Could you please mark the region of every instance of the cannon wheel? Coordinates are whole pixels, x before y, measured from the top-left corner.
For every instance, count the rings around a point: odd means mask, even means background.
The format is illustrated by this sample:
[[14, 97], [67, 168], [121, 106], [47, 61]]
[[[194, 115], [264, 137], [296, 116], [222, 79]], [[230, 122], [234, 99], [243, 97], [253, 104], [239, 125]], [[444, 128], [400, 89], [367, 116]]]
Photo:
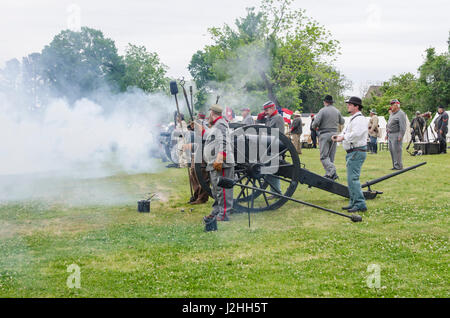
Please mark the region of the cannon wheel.
[[[279, 141], [284, 145], [285, 149], [275, 156], [278, 156], [279, 168], [277, 173], [268, 176], [255, 173], [255, 169], [258, 169], [258, 165], [261, 166], [260, 158], [258, 157], [257, 163], [237, 163], [235, 167], [235, 178], [240, 184], [248, 185], [265, 190], [278, 192], [271, 187], [274, 178], [280, 180], [281, 190], [280, 194], [289, 197], [293, 195], [297, 187], [300, 173], [300, 160], [294, 146], [288, 137], [283, 134], [279, 134]], [[263, 192], [255, 190], [248, 190], [238, 185], [234, 189], [234, 210], [237, 212], [259, 212], [278, 209], [288, 201], [288, 199], [271, 196]], [[260, 125], [252, 125], [239, 128], [233, 131], [232, 136], [237, 134], [250, 135], [254, 135], [256, 130], [256, 135], [260, 136], [265, 133], [271, 136], [271, 130], [269, 127]], [[201, 186], [212, 197], [210, 185], [203, 179], [201, 169], [201, 163], [195, 163], [195, 172]], [[201, 155], [201, 150], [199, 147], [195, 156]]]

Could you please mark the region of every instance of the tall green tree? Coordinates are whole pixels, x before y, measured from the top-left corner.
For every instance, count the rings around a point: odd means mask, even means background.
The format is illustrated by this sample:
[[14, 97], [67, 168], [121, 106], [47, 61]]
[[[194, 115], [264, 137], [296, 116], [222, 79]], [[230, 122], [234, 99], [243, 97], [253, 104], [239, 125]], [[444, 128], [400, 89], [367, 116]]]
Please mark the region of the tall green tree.
[[[229, 94], [235, 96], [240, 94], [254, 97], [253, 101], [273, 100], [277, 105], [299, 110], [302, 106], [314, 108], [313, 99], [328, 92], [340, 93], [344, 87], [342, 76], [331, 66], [338, 52], [338, 42], [331, 39], [331, 35], [315, 21], [305, 16], [304, 11], [291, 9], [291, 0], [263, 0], [258, 11], [254, 8], [248, 8], [246, 17], [236, 19], [233, 26], [226, 25], [221, 28], [213, 27], [208, 30], [214, 43], [197, 52], [192, 58], [189, 69], [202, 94], [219, 88], [228, 90]], [[235, 98], [238, 102], [242, 102], [242, 98]]]
[[430, 48], [426, 50], [426, 57], [424, 63], [419, 68], [420, 75], [419, 78], [420, 83], [426, 87], [427, 91], [427, 99], [425, 105], [425, 109], [429, 110], [434, 109], [439, 105], [450, 106], [450, 50], [442, 54], [436, 54], [435, 48]]
[[51, 88], [53, 93], [60, 96], [64, 96], [73, 101], [78, 98], [89, 95], [90, 93], [106, 84], [115, 85], [119, 82], [125, 71], [122, 59], [118, 54], [114, 41], [105, 37], [101, 31], [86, 27], [82, 27], [80, 32], [65, 30], [61, 32], [53, 38], [52, 42], [44, 48], [41, 54], [42, 77]]
[[120, 82], [121, 88], [124, 89], [131, 86], [140, 88], [147, 92], [155, 92], [161, 90], [167, 89], [168, 79], [166, 78], [167, 66], [161, 62], [157, 53], [148, 52], [144, 46], [138, 46], [129, 44], [126, 50], [126, 53], [124, 58], [125, 70], [124, 75]]
[[392, 76], [392, 78], [385, 82], [380, 89], [382, 96], [370, 96], [364, 99], [364, 103], [368, 106], [367, 109], [376, 108], [379, 114], [387, 116], [390, 99], [399, 99], [402, 104], [402, 108], [407, 114], [411, 118], [417, 110], [423, 113], [428, 111], [435, 112], [438, 105], [450, 106], [450, 51], [441, 54], [437, 54], [434, 48], [430, 48], [425, 51], [425, 58], [423, 63], [418, 69], [419, 73], [418, 77], [411, 73], [406, 73]]

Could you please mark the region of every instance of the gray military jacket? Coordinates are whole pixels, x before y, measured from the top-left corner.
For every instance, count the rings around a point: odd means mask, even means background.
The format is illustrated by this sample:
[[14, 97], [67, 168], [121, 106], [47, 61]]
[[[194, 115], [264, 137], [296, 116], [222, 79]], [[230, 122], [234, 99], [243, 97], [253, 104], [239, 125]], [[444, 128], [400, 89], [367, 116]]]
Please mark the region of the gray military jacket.
[[301, 117], [298, 117], [294, 118], [291, 129], [291, 133], [293, 134], [297, 134], [301, 135], [302, 133], [302, 122]]
[[255, 123], [255, 122], [252, 116], [249, 114], [247, 117], [243, 118], [242, 123], [242, 124], [247, 125], [254, 125]]
[[228, 168], [234, 166], [234, 159], [233, 148], [232, 148], [228, 122], [222, 117], [219, 117], [210, 129], [206, 130], [203, 137], [205, 141], [204, 149], [203, 150], [204, 160], [207, 164], [206, 171], [213, 171], [213, 164], [217, 156], [220, 152], [224, 152], [224, 159], [223, 168]]
[[403, 138], [404, 135], [406, 131], [406, 116], [404, 112], [400, 109], [395, 113], [392, 113], [389, 118], [386, 128], [386, 131], [389, 135], [389, 133], [399, 133], [399, 137]]
[[314, 118], [314, 122], [312, 124], [312, 129], [319, 128], [318, 131], [320, 133], [333, 132], [337, 132], [339, 125], [343, 125], [345, 122], [345, 120], [337, 108], [332, 105], [329, 105], [322, 108], [319, 112]]
[[283, 117], [277, 112], [270, 117], [268, 119], [267, 117], [266, 126], [273, 128], [278, 128], [280, 133], [285, 133], [285, 123]]

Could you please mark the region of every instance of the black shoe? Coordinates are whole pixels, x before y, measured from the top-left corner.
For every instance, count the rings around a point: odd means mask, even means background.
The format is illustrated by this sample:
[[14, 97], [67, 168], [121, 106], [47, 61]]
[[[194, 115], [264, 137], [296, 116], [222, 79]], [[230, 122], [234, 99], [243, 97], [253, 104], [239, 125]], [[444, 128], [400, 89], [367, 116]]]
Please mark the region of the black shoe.
[[324, 177], [334, 181], [338, 179], [339, 178], [337, 174], [335, 172], [335, 174], [331, 176], [325, 175]]
[[347, 205], [349, 206], [342, 207], [342, 210], [348, 210], [352, 208], [354, 206], [350, 205]]
[[356, 207], [352, 207], [354, 208], [348, 209], [349, 214], [350, 213], [361, 212], [366, 212], [367, 210], [367, 208], [363, 208], [361, 209]]

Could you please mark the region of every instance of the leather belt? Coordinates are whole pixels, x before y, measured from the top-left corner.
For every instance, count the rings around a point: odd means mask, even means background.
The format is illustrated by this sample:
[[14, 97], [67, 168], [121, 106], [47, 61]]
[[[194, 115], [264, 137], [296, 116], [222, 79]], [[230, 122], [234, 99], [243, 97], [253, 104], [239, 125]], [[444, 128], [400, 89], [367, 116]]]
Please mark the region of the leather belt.
[[365, 147], [363, 148], [353, 148], [345, 151], [348, 153], [346, 154], [351, 153], [355, 151], [366, 152], [367, 150], [367, 148]]

